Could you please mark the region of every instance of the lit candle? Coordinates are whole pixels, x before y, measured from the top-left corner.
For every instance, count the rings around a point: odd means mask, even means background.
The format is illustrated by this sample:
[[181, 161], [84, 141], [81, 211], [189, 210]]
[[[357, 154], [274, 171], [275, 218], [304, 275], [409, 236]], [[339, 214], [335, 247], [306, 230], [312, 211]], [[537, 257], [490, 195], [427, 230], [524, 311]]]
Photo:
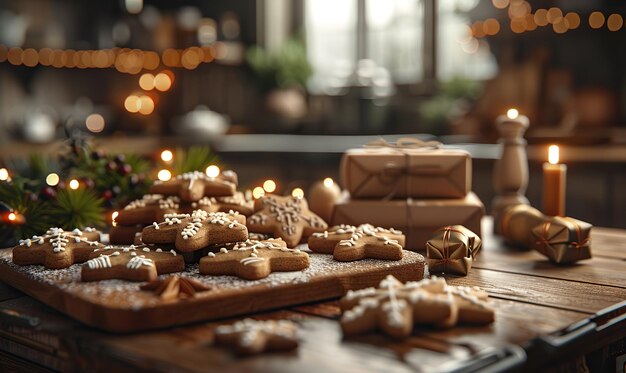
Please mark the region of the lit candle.
[[555, 216], [565, 216], [565, 211], [566, 181], [567, 166], [563, 164], [559, 164], [559, 147], [555, 145], [549, 146], [548, 163], [543, 163], [543, 211], [546, 215]]
[[340, 198], [341, 191], [338, 185], [331, 178], [327, 178], [322, 181], [316, 182], [311, 188], [308, 199], [310, 210], [314, 212], [327, 222], [330, 222], [333, 212], [335, 203]]

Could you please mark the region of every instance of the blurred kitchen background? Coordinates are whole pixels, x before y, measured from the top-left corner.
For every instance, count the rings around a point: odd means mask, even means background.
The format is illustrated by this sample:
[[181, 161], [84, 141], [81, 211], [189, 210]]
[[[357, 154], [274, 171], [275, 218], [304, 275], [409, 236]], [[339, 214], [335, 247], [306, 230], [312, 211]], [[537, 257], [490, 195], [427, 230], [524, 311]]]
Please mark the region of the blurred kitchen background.
[[44, 0], [0, 0], [0, 162], [34, 153], [52, 154], [68, 134], [84, 133], [106, 150], [154, 155], [175, 146], [210, 145], [224, 163], [237, 170], [244, 185], [269, 176], [287, 185], [300, 185], [328, 176], [337, 178], [340, 155], [347, 148], [360, 145], [380, 135], [412, 134], [465, 148], [474, 155], [474, 189], [488, 206], [494, 193], [491, 184], [493, 161], [498, 155], [495, 118], [513, 107], [532, 120], [527, 134], [531, 176], [528, 195], [534, 205], [541, 206], [541, 164], [547, 159], [547, 145], [560, 144], [563, 163], [568, 164], [568, 214], [603, 226], [626, 227], [626, 127], [626, 27], [626, 2], [611, 0], [245, 0], [211, 1], [120, 0], [112, 1]]

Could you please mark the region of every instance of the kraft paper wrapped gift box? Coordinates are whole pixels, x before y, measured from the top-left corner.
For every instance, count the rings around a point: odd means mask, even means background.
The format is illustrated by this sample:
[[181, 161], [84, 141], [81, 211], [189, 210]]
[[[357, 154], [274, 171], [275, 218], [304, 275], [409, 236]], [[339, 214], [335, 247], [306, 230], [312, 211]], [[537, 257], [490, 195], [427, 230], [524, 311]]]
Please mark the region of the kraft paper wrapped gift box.
[[445, 226], [456, 225], [462, 225], [481, 236], [481, 220], [485, 213], [484, 205], [474, 193], [470, 192], [464, 198], [450, 199], [414, 199], [410, 198], [389, 200], [363, 199], [351, 199], [349, 193], [345, 192], [335, 206], [332, 221], [332, 225], [344, 224], [357, 225], [368, 223], [377, 226], [402, 230], [407, 238], [406, 248], [410, 250], [424, 250], [426, 243], [435, 231]]
[[366, 147], [368, 148], [351, 149], [344, 153], [341, 164], [341, 176], [343, 185], [351, 194], [353, 198], [404, 198], [408, 197], [419, 198], [463, 198], [471, 189], [471, 157], [469, 153], [462, 150], [448, 149], [389, 147]]
[[553, 262], [559, 264], [566, 264], [575, 262], [581, 260], [592, 258], [591, 250], [590, 233], [593, 226], [589, 223], [568, 217], [554, 217], [535, 227], [532, 231], [535, 241], [533, 247], [539, 252], [546, 256]]

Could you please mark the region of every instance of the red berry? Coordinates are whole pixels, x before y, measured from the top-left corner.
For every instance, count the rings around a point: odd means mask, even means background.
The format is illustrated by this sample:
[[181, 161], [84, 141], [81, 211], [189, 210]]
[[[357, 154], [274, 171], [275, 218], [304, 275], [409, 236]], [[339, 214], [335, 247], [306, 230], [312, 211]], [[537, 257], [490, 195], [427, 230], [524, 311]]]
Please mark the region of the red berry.
[[127, 175], [131, 173], [132, 171], [132, 166], [128, 164], [124, 164], [119, 168], [118, 172], [122, 175]]
[[88, 178], [84, 179], [83, 178], [83, 182], [85, 186], [89, 189], [93, 189], [95, 187], [95, 183], [92, 179]]
[[114, 196], [112, 191], [110, 190], [106, 190], [102, 192], [102, 198], [106, 201], [111, 200]]
[[40, 194], [44, 197], [49, 198], [51, 199], [56, 197], [56, 191], [54, 188], [47, 186], [46, 185], [40, 192]]

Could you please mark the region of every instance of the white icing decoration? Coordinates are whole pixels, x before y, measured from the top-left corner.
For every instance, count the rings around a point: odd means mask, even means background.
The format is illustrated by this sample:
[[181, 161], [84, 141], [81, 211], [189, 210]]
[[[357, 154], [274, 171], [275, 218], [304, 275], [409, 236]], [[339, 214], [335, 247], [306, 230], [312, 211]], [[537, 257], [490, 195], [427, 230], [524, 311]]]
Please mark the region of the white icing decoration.
[[146, 257], [142, 255], [140, 256], [133, 256], [129, 261], [127, 264], [127, 268], [133, 269], [137, 269], [141, 267], [142, 266], [154, 266], [152, 259], [144, 258]]
[[254, 256], [250, 256], [242, 259], [239, 261], [244, 265], [249, 265], [255, 263], [263, 262], [266, 259]]
[[93, 269], [110, 268], [112, 267], [109, 255], [100, 255], [102, 256], [88, 260], [86, 263], [89, 269]]

